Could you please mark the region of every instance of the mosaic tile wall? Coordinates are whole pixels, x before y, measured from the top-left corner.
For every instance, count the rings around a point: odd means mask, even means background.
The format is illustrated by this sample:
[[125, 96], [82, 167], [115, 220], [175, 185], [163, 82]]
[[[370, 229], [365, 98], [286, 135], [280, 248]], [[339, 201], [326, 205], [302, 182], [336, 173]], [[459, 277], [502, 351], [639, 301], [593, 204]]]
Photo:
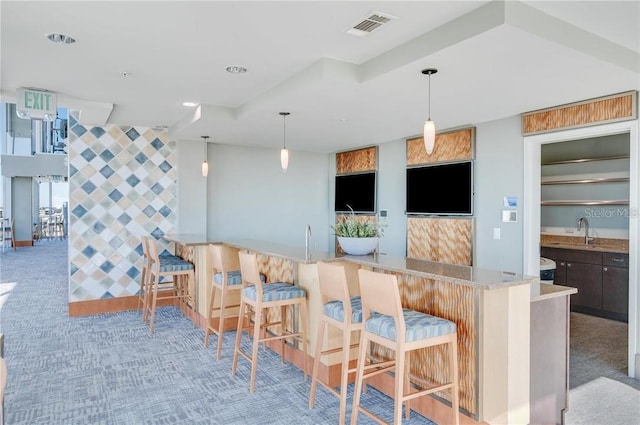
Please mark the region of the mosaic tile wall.
[[169, 142], [167, 132], [139, 127], [123, 127], [112, 125], [101, 127], [80, 126], [74, 113], [69, 116], [69, 214], [70, 302], [129, 296], [138, 294], [142, 257], [141, 236], [151, 234], [158, 237], [174, 231], [176, 221], [177, 195], [175, 142]]

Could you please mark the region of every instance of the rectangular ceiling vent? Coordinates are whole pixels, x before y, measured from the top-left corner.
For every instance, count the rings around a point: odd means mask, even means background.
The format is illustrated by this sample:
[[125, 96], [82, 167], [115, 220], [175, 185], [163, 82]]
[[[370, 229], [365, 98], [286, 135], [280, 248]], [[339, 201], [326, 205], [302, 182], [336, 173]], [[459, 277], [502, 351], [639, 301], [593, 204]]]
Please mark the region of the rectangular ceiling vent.
[[396, 17], [386, 14], [379, 12], [373, 11], [364, 18], [360, 20], [351, 28], [346, 31], [349, 34], [360, 36], [364, 36], [370, 34], [374, 30], [389, 22], [393, 19], [397, 19]]

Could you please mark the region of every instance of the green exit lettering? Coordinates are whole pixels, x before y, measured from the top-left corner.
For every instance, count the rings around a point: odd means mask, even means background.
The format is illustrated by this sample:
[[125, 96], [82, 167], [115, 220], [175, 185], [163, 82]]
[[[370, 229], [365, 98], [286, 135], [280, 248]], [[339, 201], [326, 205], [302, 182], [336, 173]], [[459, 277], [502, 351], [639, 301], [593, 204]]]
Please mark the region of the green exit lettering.
[[48, 111], [50, 108], [50, 103], [51, 95], [48, 93], [39, 92], [25, 91], [24, 94], [24, 104], [26, 108], [37, 110], [41, 110]]

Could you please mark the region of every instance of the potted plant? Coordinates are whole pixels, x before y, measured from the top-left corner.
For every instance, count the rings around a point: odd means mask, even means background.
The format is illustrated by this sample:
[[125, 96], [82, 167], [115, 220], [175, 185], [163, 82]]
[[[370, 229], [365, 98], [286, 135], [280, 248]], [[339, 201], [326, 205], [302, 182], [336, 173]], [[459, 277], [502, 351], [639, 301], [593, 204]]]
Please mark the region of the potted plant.
[[380, 223], [376, 220], [375, 222], [363, 222], [359, 221], [352, 208], [347, 205], [351, 212], [343, 222], [332, 226], [341, 248], [346, 253], [352, 255], [367, 255], [374, 251], [378, 246], [379, 238], [383, 236], [385, 225]]

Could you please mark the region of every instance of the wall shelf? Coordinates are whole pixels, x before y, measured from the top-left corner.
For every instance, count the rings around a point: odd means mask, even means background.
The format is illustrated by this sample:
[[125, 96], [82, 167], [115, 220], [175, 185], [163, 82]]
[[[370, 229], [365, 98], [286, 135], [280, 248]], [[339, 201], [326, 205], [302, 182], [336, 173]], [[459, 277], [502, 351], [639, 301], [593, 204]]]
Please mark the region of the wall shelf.
[[570, 164], [584, 163], [588, 162], [601, 161], [615, 160], [622, 159], [628, 159], [631, 157], [628, 155], [619, 155], [617, 156], [613, 156], [593, 158], [585, 158], [579, 159], [565, 160], [549, 162], [541, 164], [543, 166], [549, 165]]
[[608, 177], [606, 178], [594, 178], [578, 179], [556, 180], [549, 180], [540, 182], [543, 185], [550, 185], [573, 184], [583, 184], [602, 183], [625, 182], [629, 182], [629, 177]]
[[555, 200], [553, 201], [541, 201], [541, 206], [597, 206], [620, 205], [629, 205], [629, 200]]

